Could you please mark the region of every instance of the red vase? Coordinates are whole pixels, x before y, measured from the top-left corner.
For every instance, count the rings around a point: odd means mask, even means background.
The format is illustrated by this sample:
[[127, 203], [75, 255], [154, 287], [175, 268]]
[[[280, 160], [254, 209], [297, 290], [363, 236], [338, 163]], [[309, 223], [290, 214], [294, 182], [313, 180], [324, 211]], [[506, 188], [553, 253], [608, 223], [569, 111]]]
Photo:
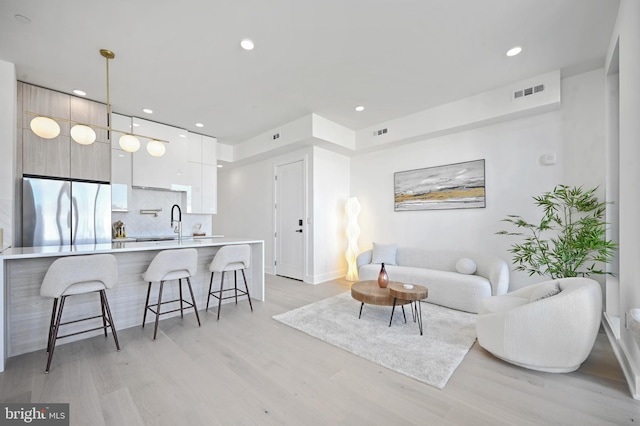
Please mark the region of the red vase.
[[384, 263], [382, 263], [380, 272], [378, 276], [378, 284], [380, 288], [386, 288], [388, 285], [389, 281], [387, 273], [384, 266]]

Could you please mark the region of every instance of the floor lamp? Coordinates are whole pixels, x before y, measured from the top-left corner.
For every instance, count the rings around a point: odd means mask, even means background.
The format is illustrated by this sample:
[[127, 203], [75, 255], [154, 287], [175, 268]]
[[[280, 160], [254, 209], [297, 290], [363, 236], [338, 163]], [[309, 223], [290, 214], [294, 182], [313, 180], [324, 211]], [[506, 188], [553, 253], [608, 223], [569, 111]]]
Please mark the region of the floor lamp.
[[361, 207], [356, 197], [350, 197], [347, 201], [345, 207], [348, 223], [347, 221], [346, 232], [348, 243], [348, 247], [345, 255], [348, 266], [348, 271], [346, 276], [346, 280], [351, 281], [358, 281], [358, 273], [356, 259], [359, 253], [359, 249], [357, 243], [360, 231], [357, 221], [358, 214], [360, 213]]

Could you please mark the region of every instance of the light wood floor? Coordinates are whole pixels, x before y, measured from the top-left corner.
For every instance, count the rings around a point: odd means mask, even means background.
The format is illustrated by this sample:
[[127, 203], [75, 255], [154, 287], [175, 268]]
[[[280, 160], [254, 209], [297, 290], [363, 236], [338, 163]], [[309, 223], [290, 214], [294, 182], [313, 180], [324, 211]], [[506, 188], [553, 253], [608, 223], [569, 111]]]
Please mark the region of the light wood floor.
[[274, 321], [271, 316], [348, 290], [350, 284], [345, 281], [335, 281], [314, 286], [267, 275], [266, 303], [254, 302], [254, 313], [250, 312], [246, 299], [239, 304], [223, 306], [220, 321], [216, 322], [215, 309], [201, 313], [202, 327], [198, 328], [193, 314], [161, 321], [157, 342], [151, 341], [152, 327], [127, 329], [119, 332], [122, 351], [117, 353], [111, 338], [99, 337], [57, 346], [50, 374], [43, 374], [46, 358], [44, 350], [8, 359], [7, 370], [0, 374], [0, 402], [70, 402], [71, 425], [314, 425], [416, 424], [427, 425], [573, 425], [638, 424], [640, 420], [640, 402], [633, 400], [605, 335], [601, 332], [590, 357], [577, 372], [566, 374], [548, 374], [526, 370], [495, 359], [476, 343], [444, 389], [439, 390], [384, 368]]

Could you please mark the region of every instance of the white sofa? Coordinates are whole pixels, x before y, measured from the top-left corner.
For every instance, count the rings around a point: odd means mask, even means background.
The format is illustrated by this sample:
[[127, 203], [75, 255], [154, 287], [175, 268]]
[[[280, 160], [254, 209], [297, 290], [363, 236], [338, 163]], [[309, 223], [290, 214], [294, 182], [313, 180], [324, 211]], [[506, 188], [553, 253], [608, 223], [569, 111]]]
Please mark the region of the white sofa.
[[507, 294], [482, 300], [476, 324], [476, 331], [479, 344], [493, 355], [506, 361], [530, 369], [548, 372], [570, 372], [576, 370], [589, 355], [593, 347], [601, 323], [602, 301], [602, 293], [600, 285], [594, 280], [587, 278], [562, 278], [531, 285]]
[[[428, 288], [428, 295], [427, 302], [463, 311], [474, 313], [478, 312], [480, 300], [492, 296], [506, 293], [508, 289], [509, 272], [507, 263], [498, 257], [483, 253], [478, 253], [458, 251], [451, 251], [398, 247], [395, 253], [395, 264], [384, 263], [390, 281], [423, 285]], [[367, 250], [357, 257], [359, 280], [377, 280], [381, 267], [380, 263], [372, 263], [373, 250]], [[457, 271], [456, 266], [461, 259], [470, 259], [476, 264], [475, 272], [471, 274], [464, 274]]]

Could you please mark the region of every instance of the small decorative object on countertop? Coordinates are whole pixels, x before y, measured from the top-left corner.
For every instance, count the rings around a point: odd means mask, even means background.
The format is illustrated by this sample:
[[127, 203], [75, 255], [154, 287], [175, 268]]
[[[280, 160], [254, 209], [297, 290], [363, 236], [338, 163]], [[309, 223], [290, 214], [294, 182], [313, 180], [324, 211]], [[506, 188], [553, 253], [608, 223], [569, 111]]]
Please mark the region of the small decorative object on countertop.
[[384, 266], [384, 263], [382, 263], [380, 272], [378, 276], [378, 284], [380, 288], [385, 288], [388, 286], [389, 280], [387, 273]]

